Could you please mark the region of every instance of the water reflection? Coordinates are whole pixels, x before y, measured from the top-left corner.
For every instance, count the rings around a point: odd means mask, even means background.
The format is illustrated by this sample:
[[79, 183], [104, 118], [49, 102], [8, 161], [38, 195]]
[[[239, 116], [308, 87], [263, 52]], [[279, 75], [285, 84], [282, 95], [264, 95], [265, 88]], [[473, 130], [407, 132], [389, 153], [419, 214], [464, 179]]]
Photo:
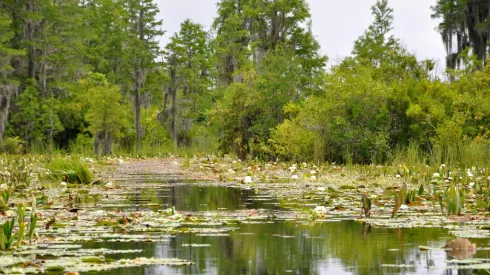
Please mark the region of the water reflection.
[[173, 185], [156, 188], [149, 188], [137, 190], [133, 190], [127, 194], [126, 199], [122, 202], [115, 205], [113, 201], [109, 200], [102, 202], [101, 206], [107, 208], [120, 208], [132, 210], [157, 209], [171, 207], [175, 206], [176, 210], [181, 211], [205, 211], [251, 209], [279, 209], [279, 204], [275, 200], [266, 194], [257, 194], [252, 190], [243, 190], [238, 188], [209, 186], [183, 185]]
[[[143, 249], [144, 253], [129, 255], [116, 255], [124, 258], [140, 256], [166, 258], [182, 258], [191, 260], [196, 264], [188, 267], [170, 267], [162, 266], [109, 271], [101, 274], [227, 274], [386, 274], [467, 274], [454, 270], [446, 270], [447, 252], [443, 250], [419, 251], [419, 245], [434, 247], [443, 247], [450, 238], [445, 229], [388, 229], [372, 228], [366, 225], [350, 221], [312, 223], [277, 221], [258, 224], [242, 224], [240, 229], [225, 237], [217, 237], [186, 235], [179, 235], [161, 243], [113, 243], [87, 244], [88, 247], [95, 248], [106, 247], [116, 249]], [[476, 244], [472, 244], [472, 254], [465, 254], [464, 257], [470, 256], [477, 252], [478, 257], [489, 258], [488, 251], [476, 251]], [[182, 244], [201, 243], [210, 244], [210, 247], [183, 247]], [[383, 264], [404, 265], [406, 267], [388, 267]], [[447, 253], [453, 257], [463, 257], [458, 254]]]
[[467, 239], [458, 238], [449, 242], [445, 247], [448, 255], [453, 258], [458, 260], [462, 260], [467, 259], [473, 256], [476, 252], [476, 244]]

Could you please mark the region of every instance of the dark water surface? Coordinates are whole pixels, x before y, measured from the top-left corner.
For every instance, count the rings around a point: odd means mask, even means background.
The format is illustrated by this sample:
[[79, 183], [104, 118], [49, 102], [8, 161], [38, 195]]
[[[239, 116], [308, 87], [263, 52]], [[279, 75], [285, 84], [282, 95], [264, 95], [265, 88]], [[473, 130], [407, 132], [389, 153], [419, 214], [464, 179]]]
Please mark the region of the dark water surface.
[[[179, 258], [193, 261], [194, 265], [181, 267], [159, 266], [119, 269], [103, 272], [97, 274], [125, 275], [134, 274], [255, 274], [259, 275], [272, 274], [474, 274], [472, 270], [448, 270], [446, 260], [454, 258], [442, 249], [423, 251], [419, 250], [420, 245], [438, 248], [442, 247], [455, 238], [449, 235], [446, 229], [397, 229], [373, 228], [357, 222], [344, 220], [328, 222], [286, 221], [261, 221], [242, 224], [227, 236], [200, 236], [183, 234], [168, 238], [165, 242], [155, 243], [86, 243], [84, 248], [137, 249], [142, 249], [143, 253], [117, 255], [113, 258], [155, 257], [160, 258]], [[265, 196], [257, 196], [253, 191], [244, 191], [235, 188], [191, 186], [178, 186], [174, 188], [147, 190], [135, 195], [129, 195], [129, 200], [136, 198], [173, 206], [182, 211], [205, 211], [223, 209], [229, 210], [274, 207], [278, 207], [275, 201]], [[473, 258], [490, 258], [490, 250], [478, 250]], [[480, 248], [488, 247], [488, 240], [471, 240]], [[183, 244], [210, 244], [205, 247], [184, 247]], [[382, 266], [387, 265], [407, 265], [404, 267], [394, 267]]]
[[138, 210], [151, 209], [153, 210], [170, 207], [175, 207], [177, 211], [228, 211], [248, 209], [278, 209], [279, 203], [266, 194], [256, 194], [254, 190], [245, 190], [234, 187], [200, 186], [195, 185], [176, 185], [172, 186], [151, 188], [144, 188], [141, 190], [132, 190], [126, 195], [123, 203], [118, 203], [115, 207], [110, 200], [100, 202], [100, 206], [106, 208], [121, 208], [129, 210]]

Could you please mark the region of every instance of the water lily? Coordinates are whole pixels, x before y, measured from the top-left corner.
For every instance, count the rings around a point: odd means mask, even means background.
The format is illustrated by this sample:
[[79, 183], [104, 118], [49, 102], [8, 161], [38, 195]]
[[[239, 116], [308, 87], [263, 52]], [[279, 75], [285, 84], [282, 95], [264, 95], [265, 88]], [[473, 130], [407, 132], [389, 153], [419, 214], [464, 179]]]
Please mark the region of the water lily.
[[441, 176], [440, 173], [437, 172], [433, 174], [434, 179], [435, 178], [439, 178]]
[[316, 213], [321, 214], [327, 214], [328, 212], [327, 208], [324, 206], [316, 206], [314, 210]]
[[253, 180], [251, 176], [246, 176], [244, 179], [244, 183], [251, 183]]

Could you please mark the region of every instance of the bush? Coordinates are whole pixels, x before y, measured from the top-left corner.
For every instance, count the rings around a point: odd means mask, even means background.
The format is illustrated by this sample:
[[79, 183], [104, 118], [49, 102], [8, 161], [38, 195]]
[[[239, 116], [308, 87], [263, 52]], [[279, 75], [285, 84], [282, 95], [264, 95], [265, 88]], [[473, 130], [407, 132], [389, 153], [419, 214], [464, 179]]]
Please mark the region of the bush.
[[8, 137], [10, 138], [6, 138], [3, 143], [3, 152], [10, 154], [19, 154], [24, 152], [23, 140], [18, 137]]
[[322, 151], [320, 138], [314, 133], [288, 120], [286, 120], [283, 124], [279, 125], [273, 132], [272, 137], [272, 141], [274, 153], [280, 158], [284, 160], [306, 161], [310, 161], [316, 158], [320, 160], [323, 154]]

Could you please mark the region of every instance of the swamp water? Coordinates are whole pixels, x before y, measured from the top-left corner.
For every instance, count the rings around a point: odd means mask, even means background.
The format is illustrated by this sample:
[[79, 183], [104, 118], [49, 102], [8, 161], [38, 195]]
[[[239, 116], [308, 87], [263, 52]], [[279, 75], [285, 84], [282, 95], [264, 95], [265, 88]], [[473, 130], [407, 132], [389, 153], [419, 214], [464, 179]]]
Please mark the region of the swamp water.
[[[151, 266], [116, 269], [89, 274], [257, 274], [451, 274], [473, 274], [479, 270], [451, 268], [456, 264], [447, 262], [452, 259], [479, 258], [490, 259], [489, 239], [472, 239], [471, 242], [476, 244], [477, 250], [446, 251], [441, 248], [456, 238], [449, 235], [446, 229], [431, 228], [401, 229], [375, 228], [355, 221], [343, 220], [317, 222], [288, 219], [279, 220], [273, 219], [274, 211], [279, 211], [279, 204], [268, 195], [256, 195], [254, 191], [228, 187], [212, 187], [179, 184], [170, 186], [144, 188], [127, 192], [122, 203], [111, 205], [109, 200], [99, 202], [102, 207], [115, 207], [128, 210], [140, 210], [155, 211], [157, 207], [172, 207], [189, 215], [224, 213], [232, 213], [236, 210], [267, 208], [271, 216], [263, 220], [251, 220], [238, 224], [229, 225], [234, 229], [223, 234], [186, 234], [166, 235], [160, 242], [82, 242], [83, 248], [94, 249], [104, 248], [114, 250], [143, 250], [142, 252], [111, 255], [113, 259], [142, 257], [169, 258], [177, 258], [193, 261], [193, 266]], [[209, 224], [198, 226], [218, 227], [222, 228], [227, 226]], [[430, 247], [430, 250], [421, 250], [420, 246]]]

